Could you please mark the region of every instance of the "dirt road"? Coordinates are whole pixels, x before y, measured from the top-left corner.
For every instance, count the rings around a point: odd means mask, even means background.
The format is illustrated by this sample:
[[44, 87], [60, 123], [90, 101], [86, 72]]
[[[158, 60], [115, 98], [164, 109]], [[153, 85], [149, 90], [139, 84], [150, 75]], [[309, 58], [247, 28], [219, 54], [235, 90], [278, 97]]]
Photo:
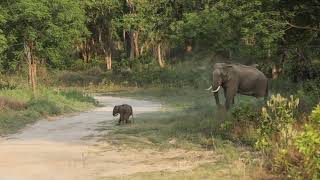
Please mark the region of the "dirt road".
[[0, 180], [85, 180], [89, 180], [104, 177], [122, 176], [139, 172], [143, 172], [167, 170], [180, 170], [190, 168], [206, 161], [206, 155], [177, 149], [164, 152], [160, 152], [153, 150], [136, 150], [128, 148], [118, 147], [97, 141], [98, 133], [107, 133], [107, 131], [97, 131], [102, 122], [106, 126], [113, 126], [116, 120], [111, 113], [114, 105], [119, 104], [126, 103], [133, 106], [135, 115], [148, 112], [160, 111], [162, 106], [158, 103], [132, 99], [101, 96], [96, 96], [97, 100], [105, 106], [88, 112], [84, 112], [73, 116], [42, 120], [24, 129], [19, 133], [0, 139]]

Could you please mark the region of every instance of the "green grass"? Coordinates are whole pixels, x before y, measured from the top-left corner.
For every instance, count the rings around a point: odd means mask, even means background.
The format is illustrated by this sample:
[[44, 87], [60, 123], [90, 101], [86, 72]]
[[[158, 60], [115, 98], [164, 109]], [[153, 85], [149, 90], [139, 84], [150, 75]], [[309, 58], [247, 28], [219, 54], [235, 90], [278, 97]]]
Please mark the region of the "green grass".
[[[233, 125], [235, 124], [232, 114], [216, 107], [212, 95], [204, 90], [200, 90], [189, 88], [179, 89], [175, 88], [165, 89], [154, 88], [152, 89], [142, 89], [134, 91], [117, 93], [120, 96], [126, 96], [157, 101], [160, 101], [164, 106], [162, 112], [146, 113], [138, 116], [136, 123], [132, 125], [123, 127], [117, 127], [113, 133], [112, 140], [113, 143], [118, 143], [125, 142], [137, 147], [142, 145], [149, 146], [155, 145], [158, 147], [179, 146], [183, 147], [212, 148], [215, 146], [212, 141], [212, 136], [215, 139], [222, 139], [235, 140], [232, 136]], [[259, 102], [253, 98], [243, 97], [238, 97], [237, 99], [238, 103], [245, 103], [254, 106]], [[250, 134], [245, 134], [248, 141], [254, 141], [254, 137], [251, 137]], [[168, 142], [174, 138], [178, 143], [173, 145]], [[141, 140], [141, 142], [136, 142], [138, 136]], [[134, 143], [131, 143], [133, 138], [136, 140]]]
[[[162, 112], [147, 113], [139, 115], [135, 118], [135, 123], [125, 126], [115, 127], [113, 132], [107, 134], [106, 137], [101, 139], [116, 145], [124, 145], [138, 149], [151, 148], [162, 150], [170, 148], [180, 148], [194, 150], [212, 150], [222, 157], [218, 162], [205, 164], [188, 171], [168, 172], [170, 171], [138, 173], [129, 176], [119, 177], [119, 179], [210, 179], [214, 177], [217, 179], [237, 179], [253, 177], [267, 176], [266, 172], [262, 165], [260, 156], [252, 158], [253, 153], [248, 146], [241, 145], [241, 141], [236, 141], [232, 142], [232, 129], [228, 123], [233, 124], [234, 119], [231, 112], [227, 112], [215, 106], [213, 95], [203, 90], [188, 88], [168, 88], [164, 89], [156, 88], [151, 89], [138, 89], [126, 92], [119, 92], [114, 95], [131, 97], [156, 101], [161, 102], [164, 106]], [[244, 103], [255, 105], [260, 102], [253, 98], [241, 96], [237, 98], [237, 104]], [[243, 152], [247, 152], [248, 156], [243, 157]], [[233, 168], [239, 164], [239, 169]], [[261, 162], [257, 167], [256, 161]], [[251, 138], [250, 134], [246, 134]], [[246, 163], [242, 163], [243, 159]]]
[[133, 180], [150, 180], [148, 179], [157, 180], [178, 180], [182, 179], [184, 180], [205, 179], [213, 179], [217, 180], [232, 179], [262, 179], [263, 177], [267, 178], [275, 178], [275, 177], [265, 173], [262, 167], [252, 167], [256, 165], [260, 166], [260, 164], [251, 164], [250, 166], [246, 165], [242, 162], [238, 161], [233, 161], [235, 162], [229, 164], [225, 162], [221, 159], [220, 161], [213, 163], [209, 163], [203, 164], [195, 168], [190, 170], [178, 171], [174, 172], [170, 171], [145, 172], [133, 174], [133, 175], [118, 177], [109, 177], [101, 178], [101, 180], [117, 179], [126, 180], [128, 179]]
[[38, 88], [36, 97], [34, 97], [30, 89], [26, 87], [24, 88], [20, 87], [20, 88], [6, 90], [6, 89], [0, 91], [0, 96], [9, 97], [25, 103], [27, 104], [27, 109], [21, 110], [15, 110], [8, 108], [3, 109], [0, 113], [0, 135], [4, 135], [9, 133], [13, 133], [22, 128], [26, 125], [34, 122], [41, 118], [59, 115], [64, 113], [68, 113], [85, 110], [93, 107], [97, 104], [94, 99], [86, 94], [80, 91], [70, 90], [66, 90], [62, 91], [58, 89], [47, 88], [41, 87]]

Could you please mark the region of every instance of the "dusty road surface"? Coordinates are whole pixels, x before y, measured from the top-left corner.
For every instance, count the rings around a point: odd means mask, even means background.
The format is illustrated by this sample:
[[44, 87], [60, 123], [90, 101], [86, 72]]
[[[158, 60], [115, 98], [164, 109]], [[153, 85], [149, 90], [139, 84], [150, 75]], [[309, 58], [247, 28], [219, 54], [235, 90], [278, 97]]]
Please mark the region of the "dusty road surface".
[[80, 113], [76, 115], [45, 120], [42, 120], [22, 130], [20, 133], [8, 136], [0, 139], [0, 180], [88, 180], [106, 177], [122, 176], [142, 172], [168, 170], [175, 171], [194, 167], [199, 164], [207, 161], [209, 154], [206, 154], [176, 149], [163, 152], [152, 150], [136, 150], [128, 148], [118, 147], [102, 142], [97, 141], [99, 133], [108, 133], [105, 131], [101, 132], [97, 131], [101, 123], [110, 127], [115, 125], [115, 119], [111, 114], [114, 105], [125, 103], [132, 105], [134, 110], [134, 115], [161, 110], [161, 104], [146, 101], [124, 98], [120, 98], [104, 96], [97, 96], [96, 99], [105, 106], [88, 112]]

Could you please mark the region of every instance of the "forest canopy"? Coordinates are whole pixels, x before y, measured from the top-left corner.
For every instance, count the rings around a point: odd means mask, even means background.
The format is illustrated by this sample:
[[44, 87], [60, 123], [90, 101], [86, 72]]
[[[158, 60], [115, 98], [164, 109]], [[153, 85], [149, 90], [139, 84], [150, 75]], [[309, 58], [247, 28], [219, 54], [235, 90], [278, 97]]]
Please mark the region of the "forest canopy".
[[320, 4], [317, 0], [302, 1], [294, 0], [252, 0], [244, 1], [222, 0], [81, 0], [77, 1], [69, 0], [5, 0], [0, 2], [0, 72], [5, 73], [14, 73], [22, 71], [25, 67], [29, 67], [29, 76], [32, 71], [33, 64], [44, 64], [47, 68], [56, 69], [67, 69], [80, 62], [89, 63], [98, 61], [104, 63], [107, 70], [111, 70], [113, 62], [118, 62], [119, 66], [135, 63], [145, 63], [144, 59], [151, 59], [161, 67], [171, 63], [171, 58], [187, 53], [204, 50], [204, 49], [233, 61], [240, 59], [254, 60], [255, 63], [262, 63], [273, 67], [273, 75], [275, 79], [281, 71], [287, 62], [287, 72], [294, 71], [302, 76], [293, 75], [292, 79], [296, 81], [300, 78], [313, 78], [314, 74], [311, 63], [319, 58]]

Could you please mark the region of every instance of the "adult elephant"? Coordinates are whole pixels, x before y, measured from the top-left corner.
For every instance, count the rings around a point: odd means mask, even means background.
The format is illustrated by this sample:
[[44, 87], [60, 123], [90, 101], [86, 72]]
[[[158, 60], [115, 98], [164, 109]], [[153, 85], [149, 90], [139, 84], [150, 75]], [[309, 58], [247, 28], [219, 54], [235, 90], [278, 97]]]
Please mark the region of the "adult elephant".
[[220, 103], [218, 93], [222, 86], [224, 91], [224, 95], [226, 99], [225, 106], [228, 111], [232, 104], [234, 104], [234, 98], [237, 93], [250, 96], [257, 97], [255, 98], [263, 97], [267, 98], [268, 94], [268, 79], [263, 73], [253, 66], [247, 66], [239, 64], [220, 63], [216, 63], [213, 67], [213, 78], [212, 85], [206, 90], [210, 90], [214, 93], [216, 104], [220, 107]]

